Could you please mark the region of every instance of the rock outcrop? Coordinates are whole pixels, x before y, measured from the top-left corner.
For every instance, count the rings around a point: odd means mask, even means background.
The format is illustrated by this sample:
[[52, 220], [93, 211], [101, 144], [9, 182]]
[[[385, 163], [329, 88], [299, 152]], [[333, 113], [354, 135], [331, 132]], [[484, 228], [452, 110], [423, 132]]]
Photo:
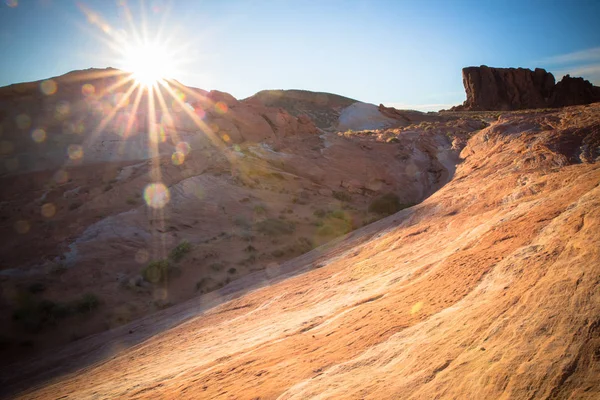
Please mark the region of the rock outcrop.
[[462, 73], [467, 99], [463, 104], [452, 108], [453, 111], [516, 110], [588, 104], [600, 101], [600, 88], [581, 78], [571, 78], [568, 74], [556, 85], [554, 75], [538, 67], [534, 71], [522, 68], [493, 68], [483, 65], [479, 67], [468, 67], [463, 69]]

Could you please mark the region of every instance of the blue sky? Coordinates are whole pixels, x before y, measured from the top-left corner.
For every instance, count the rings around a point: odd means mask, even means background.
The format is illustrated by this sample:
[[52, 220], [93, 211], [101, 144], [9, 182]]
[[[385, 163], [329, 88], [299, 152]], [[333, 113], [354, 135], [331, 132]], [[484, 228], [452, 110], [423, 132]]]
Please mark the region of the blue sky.
[[0, 86], [18, 82], [38, 80], [89, 67], [122, 67], [119, 56], [111, 46], [111, 38], [88, 20], [79, 3], [99, 15], [112, 32], [132, 32], [125, 16], [123, 2], [130, 9], [136, 29], [146, 28], [146, 36], [168, 40], [169, 46], [182, 50], [177, 55], [179, 67], [173, 77], [190, 86], [227, 91], [239, 99], [263, 89], [303, 89], [336, 93], [367, 102], [422, 109], [438, 109], [462, 102], [465, 98], [461, 77], [461, 67], [482, 64], [498, 67], [542, 67], [554, 73], [557, 79], [565, 73], [586, 78], [600, 86], [600, 1], [585, 0], [503, 1], [419, 1], [333, 0], [209, 1], [177, 0], [169, 1], [81, 0], [0, 0]]

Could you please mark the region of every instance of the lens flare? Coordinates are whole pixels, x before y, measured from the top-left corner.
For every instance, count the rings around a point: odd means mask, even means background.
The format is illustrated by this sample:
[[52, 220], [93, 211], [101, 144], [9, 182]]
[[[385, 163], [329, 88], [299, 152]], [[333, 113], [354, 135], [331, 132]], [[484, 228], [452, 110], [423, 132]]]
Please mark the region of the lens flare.
[[144, 190], [144, 199], [148, 206], [159, 209], [164, 207], [170, 200], [170, 195], [169, 190], [164, 184], [160, 183], [154, 183], [147, 186]]
[[41, 143], [45, 141], [46, 139], [46, 134], [45, 130], [41, 128], [36, 128], [38, 129], [33, 130], [31, 134], [32, 139], [37, 143]]
[[70, 111], [70, 106], [69, 102], [65, 101], [62, 101], [57, 104], [55, 111], [55, 119], [59, 120], [63, 120], [64, 119], [69, 115]]
[[181, 152], [177, 151], [172, 154], [172, 161], [173, 165], [178, 166], [183, 164], [185, 160], [185, 155]]
[[66, 171], [62, 170], [58, 170], [54, 175], [53, 178], [54, 182], [58, 184], [63, 184], [67, 182], [69, 178], [68, 174]]
[[423, 303], [421, 302], [417, 302], [417, 303], [413, 305], [410, 311], [410, 314], [414, 314], [418, 313], [421, 309], [423, 305]]
[[228, 105], [223, 102], [217, 102], [215, 105], [215, 111], [220, 114], [224, 114], [227, 113], [228, 109]]
[[87, 83], [89, 84], [86, 84], [82, 85], [82, 94], [87, 97], [93, 95], [95, 92], [95, 87], [91, 84]]
[[84, 152], [82, 146], [74, 144], [68, 146], [68, 155], [71, 160], [80, 160], [83, 156]]
[[149, 252], [145, 249], [141, 249], [137, 251], [135, 255], [135, 261], [139, 263], [140, 264], [144, 264], [148, 262], [150, 258], [150, 256]]
[[50, 203], [45, 203], [41, 208], [41, 214], [46, 218], [52, 218], [56, 213], [56, 208], [54, 204]]
[[176, 146], [177, 151], [181, 153], [185, 156], [187, 156], [191, 150], [191, 146], [187, 142], [183, 141], [181, 142], [179, 142]]
[[57, 90], [57, 86], [56, 82], [50, 79], [51, 80], [46, 80], [41, 83], [40, 85], [40, 89], [42, 93], [48, 96], [55, 94]]

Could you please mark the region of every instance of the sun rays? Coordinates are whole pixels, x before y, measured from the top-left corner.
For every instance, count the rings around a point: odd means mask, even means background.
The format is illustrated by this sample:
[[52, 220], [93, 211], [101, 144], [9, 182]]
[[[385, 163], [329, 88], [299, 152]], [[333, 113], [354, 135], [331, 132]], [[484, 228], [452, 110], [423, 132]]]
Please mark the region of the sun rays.
[[[88, 140], [96, 140], [99, 135], [112, 127], [119, 113], [127, 115], [120, 123], [117, 118], [118, 130], [124, 139], [136, 134], [136, 127], [142, 125], [144, 133], [148, 135], [148, 152], [153, 160], [152, 176], [156, 184], [160, 184], [161, 176], [159, 156], [161, 156], [160, 145], [166, 142], [173, 145], [174, 150], [171, 159], [175, 165], [181, 165], [190, 151], [190, 144], [181, 140], [174, 127], [176, 119], [187, 118], [214, 143], [216, 147], [227, 153], [225, 144], [221, 140], [203, 120], [205, 114], [204, 108], [217, 106], [209, 98], [193, 92], [172, 79], [185, 57], [178, 56], [185, 51], [185, 44], [174, 45], [173, 37], [164, 37], [164, 18], [153, 37], [149, 32], [142, 9], [142, 23], [136, 24], [126, 3], [122, 2], [119, 7], [127, 23], [128, 31], [113, 28], [98, 13], [81, 4], [80, 8], [89, 24], [98, 29], [93, 33], [117, 54], [117, 58], [111, 61], [124, 71], [118, 71], [118, 77], [115, 82], [100, 91], [88, 88], [92, 93], [89, 97], [98, 99], [118, 93], [122, 95], [114, 106], [106, 112], [91, 134]], [[168, 197], [167, 201], [147, 202], [155, 208], [163, 207], [168, 201]], [[89, 82], [83, 86], [90, 86]]]
[[[144, 149], [150, 160], [150, 182], [143, 191], [143, 198], [148, 208], [149, 218], [157, 223], [156, 229], [163, 230], [170, 211], [167, 206], [172, 198], [168, 186], [163, 183], [161, 165], [168, 151], [173, 152], [168, 159], [177, 167], [184, 165], [193, 149], [177, 132], [176, 127], [187, 119], [192, 122], [187, 124], [207, 136], [213, 144], [218, 149], [233, 163], [228, 147], [203, 120], [209, 108], [217, 109], [219, 105], [206, 96], [189, 89], [173, 79], [181, 70], [181, 66], [186, 59], [186, 44], [165, 35], [164, 21], [157, 27], [155, 32], [150, 32], [146, 23], [143, 9], [141, 23], [136, 23], [127, 4], [123, 1], [119, 6], [119, 11], [125, 17], [127, 30], [113, 28], [97, 13], [89, 8], [81, 5], [80, 9], [86, 17], [86, 27], [114, 53], [114, 58], [106, 61], [111, 65], [117, 66], [120, 70], [109, 70], [102, 75], [95, 71], [77, 76], [85, 102], [100, 115], [94, 126], [89, 126], [90, 131], [85, 140], [90, 145], [102, 139], [104, 133], [115, 133], [121, 137], [116, 151], [120, 154], [139, 143], [140, 135], [148, 135], [141, 143], [148, 147]], [[151, 246], [154, 252], [153, 257], [160, 258], [164, 256], [165, 246], [163, 235], [153, 235]], [[75, 156], [85, 157], [79, 148], [72, 151]], [[47, 92], [56, 91], [51, 83], [47, 83]]]

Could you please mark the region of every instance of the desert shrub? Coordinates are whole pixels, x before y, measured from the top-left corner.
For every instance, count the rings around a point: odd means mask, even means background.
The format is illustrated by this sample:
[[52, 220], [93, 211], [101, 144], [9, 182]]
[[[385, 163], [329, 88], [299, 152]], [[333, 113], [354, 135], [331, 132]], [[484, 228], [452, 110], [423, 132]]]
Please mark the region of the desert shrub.
[[343, 201], [351, 201], [351, 196], [349, 193], [342, 191], [333, 191], [333, 197], [338, 200]]
[[257, 231], [270, 236], [276, 236], [286, 234], [290, 234], [295, 231], [295, 227], [294, 223], [281, 221], [277, 219], [270, 218], [263, 221], [258, 222], [256, 225], [256, 229]]
[[399, 211], [405, 208], [412, 206], [412, 204], [402, 204], [399, 199], [397, 195], [393, 193], [387, 193], [373, 200], [369, 206], [368, 211], [371, 212], [384, 215], [390, 215]]
[[210, 264], [210, 266], [209, 266], [212, 270], [217, 272], [223, 270], [224, 266], [224, 264], [220, 262], [217, 262]]
[[332, 218], [336, 218], [338, 219], [345, 220], [346, 218], [346, 214], [341, 210], [333, 210], [335, 211], [331, 211], [329, 214]]
[[235, 274], [237, 271], [237, 269], [233, 267], [232, 267], [226, 271], [230, 274]]
[[95, 294], [91, 293], [86, 293], [78, 300], [74, 304], [74, 308], [80, 313], [87, 313], [95, 309], [99, 306], [100, 302], [99, 298]]
[[318, 218], [323, 218], [327, 215], [327, 211], [323, 209], [318, 209], [313, 212], [313, 215]]
[[249, 252], [255, 252], [257, 251], [255, 247], [251, 245], [248, 245], [244, 250], [244, 251]]
[[277, 249], [272, 252], [271, 253], [272, 256], [278, 258], [283, 257], [285, 255], [285, 251], [282, 249]]
[[246, 217], [239, 215], [241, 216], [237, 216], [233, 219], [233, 223], [237, 226], [244, 228], [249, 228], [250, 226], [250, 224]]
[[145, 280], [152, 283], [158, 283], [166, 281], [172, 273], [173, 268], [169, 260], [165, 259], [160, 260], [155, 260], [150, 262], [141, 272], [142, 275]]
[[325, 222], [322, 226], [317, 229], [317, 235], [322, 236], [339, 236], [347, 233], [352, 230], [352, 226], [351, 222], [345, 219], [331, 218], [327, 218]]
[[170, 251], [169, 258], [176, 262], [181, 260], [185, 255], [191, 251], [192, 247], [191, 244], [187, 241], [185, 240], [180, 243], [174, 248]]
[[[19, 324], [25, 331], [32, 333], [37, 333], [47, 326], [53, 326], [57, 324], [59, 320], [63, 319], [72, 315], [75, 311], [79, 311], [78, 305], [80, 304], [80, 301], [66, 303], [56, 302], [45, 299], [39, 301], [35, 301], [27, 296], [21, 296], [18, 307], [13, 311], [13, 320]], [[97, 307], [98, 301], [96, 297], [96, 302], [92, 309]]]
[[266, 212], [266, 207], [263, 205], [255, 205], [253, 209], [256, 214], [265, 214]]

